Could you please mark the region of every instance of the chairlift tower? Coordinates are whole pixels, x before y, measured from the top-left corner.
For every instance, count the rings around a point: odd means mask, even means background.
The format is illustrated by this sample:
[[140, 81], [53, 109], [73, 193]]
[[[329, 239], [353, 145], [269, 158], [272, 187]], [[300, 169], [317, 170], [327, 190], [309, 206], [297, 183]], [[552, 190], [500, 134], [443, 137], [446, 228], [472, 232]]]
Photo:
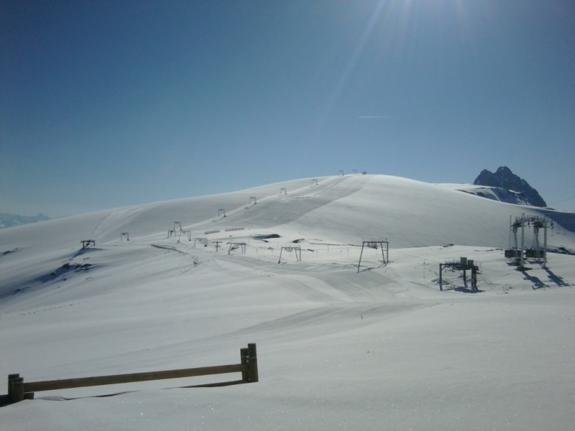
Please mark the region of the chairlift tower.
[[280, 250], [280, 255], [278, 260], [278, 264], [280, 264], [282, 260], [282, 256], [284, 252], [288, 253], [292, 253], [294, 254], [296, 258], [296, 262], [300, 262], [302, 261], [301, 252], [301, 247], [299, 246], [282, 246]]
[[[547, 247], [548, 229], [553, 227], [553, 223], [546, 218], [541, 216], [527, 216], [524, 214], [514, 219], [510, 219], [510, 241], [509, 248], [505, 250], [505, 257], [512, 259], [522, 269], [526, 259], [530, 259], [543, 262], [544, 266], [547, 264]], [[531, 247], [526, 247], [526, 228], [532, 232], [532, 243]], [[540, 234], [543, 229], [543, 245], [541, 245]], [[517, 238], [520, 231], [520, 240]]]
[[90, 240], [81, 240], [82, 249], [93, 248], [97, 247], [96, 246], [96, 244], [95, 240], [88, 239]]
[[471, 272], [471, 292], [478, 292], [477, 275], [479, 271], [479, 267], [475, 265], [474, 261], [465, 257], [461, 257], [460, 261], [441, 263], [439, 265], [439, 280], [440, 290], [443, 291], [443, 286], [444, 282], [443, 277], [443, 273], [444, 269], [448, 268], [454, 270], [462, 271], [463, 275], [464, 289], [468, 290], [467, 289], [467, 271], [470, 270]]
[[368, 241], [363, 241], [359, 259], [357, 267], [357, 271], [359, 274], [362, 259], [365, 247], [376, 249], [381, 249], [382, 255], [382, 263], [386, 266], [389, 262], [389, 240], [370, 240]]
[[232, 250], [240, 249], [242, 255], [245, 255], [246, 253], [246, 243], [244, 242], [229, 242], [228, 253], [226, 254], [231, 255]]
[[187, 232], [182, 228], [182, 225], [180, 221], [173, 221], [173, 226], [171, 230], [171, 236], [169, 233], [168, 237], [177, 235], [177, 241], [179, 244], [182, 234], [184, 234]]

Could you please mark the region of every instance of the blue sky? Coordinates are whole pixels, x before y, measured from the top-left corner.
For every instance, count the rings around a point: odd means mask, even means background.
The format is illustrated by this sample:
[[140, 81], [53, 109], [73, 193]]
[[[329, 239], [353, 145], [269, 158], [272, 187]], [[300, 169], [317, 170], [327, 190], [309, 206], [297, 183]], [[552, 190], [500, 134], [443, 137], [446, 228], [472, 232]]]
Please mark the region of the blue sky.
[[0, 6], [0, 211], [31, 213], [40, 211], [55, 216], [151, 201], [228, 191], [285, 179], [335, 174], [339, 169], [398, 175], [433, 182], [471, 182], [483, 167], [492, 170], [504, 164], [529, 181], [552, 206], [575, 211], [575, 3], [571, 0], [344, 0], [35, 1], [3, 0]]

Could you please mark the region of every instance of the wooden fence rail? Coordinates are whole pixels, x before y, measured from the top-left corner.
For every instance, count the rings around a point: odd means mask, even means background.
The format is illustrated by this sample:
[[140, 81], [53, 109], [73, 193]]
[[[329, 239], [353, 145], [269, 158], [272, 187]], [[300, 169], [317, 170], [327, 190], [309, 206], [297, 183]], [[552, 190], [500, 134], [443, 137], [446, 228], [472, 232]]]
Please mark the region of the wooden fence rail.
[[247, 348], [240, 349], [240, 357], [241, 361], [239, 364], [212, 366], [193, 368], [169, 370], [101, 376], [32, 382], [25, 382], [19, 374], [12, 374], [8, 376], [8, 390], [7, 403], [13, 403], [28, 399], [33, 399], [35, 392], [94, 386], [118, 384], [165, 379], [169, 379], [241, 372], [242, 378], [240, 382], [245, 383], [250, 383], [259, 381], [258, 372], [256, 344], [248, 344]]

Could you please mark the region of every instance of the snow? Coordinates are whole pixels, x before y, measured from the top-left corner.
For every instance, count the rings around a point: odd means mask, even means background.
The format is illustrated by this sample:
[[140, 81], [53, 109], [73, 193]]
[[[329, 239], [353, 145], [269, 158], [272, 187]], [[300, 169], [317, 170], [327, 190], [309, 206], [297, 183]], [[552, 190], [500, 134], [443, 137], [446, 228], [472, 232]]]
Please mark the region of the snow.
[[[448, 187], [389, 176], [360, 175], [297, 180], [232, 193], [148, 204], [0, 230], [0, 376], [18, 372], [28, 381], [212, 365], [239, 362], [239, 348], [252, 341], [258, 344], [260, 383], [216, 388], [180, 388], [186, 385], [225, 380], [231, 376], [214, 376], [36, 393], [36, 399], [0, 408], [0, 430], [190, 429], [201, 430], [386, 429], [508, 430], [573, 429], [575, 392], [575, 293], [575, 255], [550, 253], [548, 269], [534, 263], [523, 273], [506, 263], [501, 248], [507, 246], [509, 217], [525, 213], [542, 214], [557, 220], [549, 239], [552, 246], [575, 250], [574, 214], [553, 212], [480, 198]], [[438, 263], [465, 256], [480, 264], [479, 294], [462, 293], [458, 274], [446, 274], [449, 289], [440, 293], [437, 283]], [[356, 266], [362, 240], [389, 238], [391, 263], [381, 266], [379, 251], [366, 249], [360, 273]], [[222, 240], [223, 249], [195, 244], [184, 235], [167, 238], [167, 232], [177, 219], [194, 237]], [[284, 263], [278, 264], [279, 247], [297, 244], [303, 249], [301, 264], [288, 252]], [[247, 242], [246, 256], [234, 249], [229, 256], [226, 241]], [[81, 239], [96, 239], [96, 248], [79, 251]], [[278, 234], [280, 238], [254, 239], [256, 234]], [[130, 231], [131, 242], [121, 241], [120, 233]], [[124, 391], [128, 392], [110, 398], [96, 396]], [[227, 217], [218, 217], [218, 208], [225, 208]], [[250, 196], [258, 196], [257, 204], [250, 203]]]
[[508, 190], [500, 187], [496, 187], [479, 185], [457, 184], [451, 184], [447, 183], [441, 185], [448, 188], [464, 192], [485, 198], [514, 204], [529, 206], [528, 200], [524, 198], [523, 193], [512, 190]]

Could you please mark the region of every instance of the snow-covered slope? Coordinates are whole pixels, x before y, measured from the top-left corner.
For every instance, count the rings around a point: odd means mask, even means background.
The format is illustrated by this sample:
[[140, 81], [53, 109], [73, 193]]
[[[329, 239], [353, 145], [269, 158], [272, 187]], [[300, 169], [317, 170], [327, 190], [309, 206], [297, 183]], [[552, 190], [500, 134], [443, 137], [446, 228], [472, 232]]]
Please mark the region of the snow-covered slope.
[[[0, 231], [0, 242], [4, 249], [17, 248], [39, 251], [53, 250], [63, 246], [76, 247], [81, 239], [95, 239], [98, 243], [119, 239], [121, 232], [129, 231], [132, 237], [164, 236], [175, 220], [180, 221], [184, 227], [199, 235], [206, 231], [237, 227], [283, 231], [306, 237], [320, 235], [324, 240], [354, 242], [372, 238], [388, 238], [394, 247], [424, 246], [451, 243], [502, 247], [507, 245], [509, 217], [527, 213], [541, 213], [539, 209], [485, 200], [438, 185], [421, 182], [398, 177], [370, 175], [323, 177], [317, 182], [307, 179], [275, 184], [232, 193], [149, 204], [72, 217]], [[559, 225], [552, 240], [562, 244], [572, 244], [574, 236]], [[575, 218], [575, 214], [559, 213], [569, 228]], [[218, 216], [218, 209], [226, 210], [227, 217]], [[257, 204], [253, 205], [250, 200], [251, 195], [257, 197]], [[279, 193], [285, 187], [287, 194]]]
[[[575, 292], [575, 255], [550, 253], [548, 268], [536, 264], [521, 272], [508, 265], [498, 247], [507, 246], [509, 216], [543, 211], [484, 199], [443, 186], [386, 176], [357, 175], [292, 181], [231, 193], [123, 208], [0, 231], [0, 377], [16, 372], [33, 380], [236, 363], [239, 349], [248, 342], [258, 343], [261, 380], [258, 384], [206, 389], [162, 389], [215, 380], [219, 377], [38, 393], [37, 399], [0, 408], [0, 430], [186, 429], [288, 430], [299, 429], [518, 429], [570, 429], [575, 417], [571, 404], [575, 396], [575, 364], [567, 359], [575, 355]], [[466, 294], [456, 273], [444, 274], [448, 291], [438, 291], [438, 263], [462, 256], [474, 259], [480, 265], [479, 294]], [[544, 212], [557, 221], [549, 241], [555, 246], [574, 250], [573, 213]], [[389, 238], [391, 263], [381, 266], [379, 251], [367, 249], [359, 274], [356, 267], [361, 239]], [[288, 251], [278, 266], [280, 247], [297, 245], [302, 246], [302, 263]], [[79, 250], [81, 239], [96, 239], [96, 249]], [[177, 220], [189, 234], [166, 235]], [[230, 248], [229, 242], [246, 242], [246, 253]], [[92, 397], [124, 390], [136, 391], [110, 398]], [[130, 241], [121, 241], [121, 232], [130, 232]], [[208, 238], [207, 246], [192, 239]]]
[[17, 214], [5, 213], [0, 213], [0, 229], [3, 228], [16, 226], [30, 223], [34, 223], [40, 221], [45, 221], [50, 219], [43, 214], [38, 214], [34, 216], [25, 216]]
[[485, 198], [518, 205], [531, 206], [521, 193], [512, 190], [508, 190], [500, 187], [485, 186], [481, 185], [461, 184], [447, 184], [447, 186], [451, 186], [457, 190]]

